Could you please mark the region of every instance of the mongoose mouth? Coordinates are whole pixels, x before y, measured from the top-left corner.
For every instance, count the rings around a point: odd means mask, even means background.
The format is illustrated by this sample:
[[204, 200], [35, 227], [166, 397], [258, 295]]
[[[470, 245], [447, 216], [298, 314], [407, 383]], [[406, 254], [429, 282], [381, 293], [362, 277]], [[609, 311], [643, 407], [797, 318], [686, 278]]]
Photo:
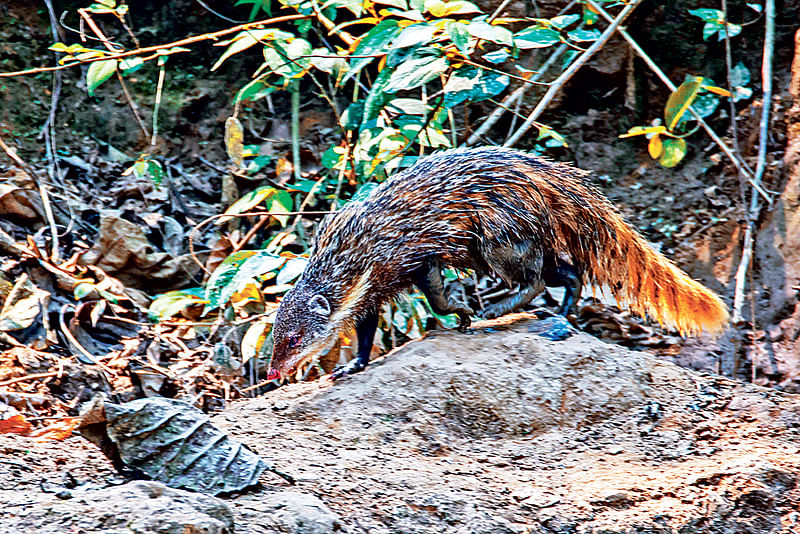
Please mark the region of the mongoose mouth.
[[281, 372], [274, 368], [270, 368], [267, 374], [267, 380], [276, 380], [281, 378]]

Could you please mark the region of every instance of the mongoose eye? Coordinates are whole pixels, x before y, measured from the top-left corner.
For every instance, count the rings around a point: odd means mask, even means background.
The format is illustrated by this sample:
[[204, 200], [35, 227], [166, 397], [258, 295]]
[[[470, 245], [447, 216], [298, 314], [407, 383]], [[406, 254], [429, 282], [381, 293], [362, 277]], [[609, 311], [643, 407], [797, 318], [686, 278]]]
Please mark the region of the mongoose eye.
[[289, 347], [292, 348], [296, 348], [300, 343], [302, 339], [302, 337], [299, 333], [294, 335], [290, 336], [287, 341]]

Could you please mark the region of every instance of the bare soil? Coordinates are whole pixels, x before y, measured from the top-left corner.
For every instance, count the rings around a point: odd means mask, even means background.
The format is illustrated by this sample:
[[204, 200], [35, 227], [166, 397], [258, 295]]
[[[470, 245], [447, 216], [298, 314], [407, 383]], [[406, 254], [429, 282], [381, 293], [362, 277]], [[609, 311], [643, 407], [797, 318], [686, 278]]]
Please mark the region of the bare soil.
[[[338, 518], [334, 527], [344, 532], [649, 533], [783, 533], [800, 532], [800, 397], [691, 371], [578, 333], [559, 343], [528, 333], [535, 321], [523, 315], [480, 324], [470, 333], [442, 332], [409, 344], [372, 363], [365, 372], [335, 383], [326, 379], [287, 386], [265, 397], [238, 401], [212, 420], [298, 480], [292, 488], [273, 475], [263, 475], [261, 487], [223, 499], [234, 511], [236, 532], [306, 532], [310, 530], [276, 530], [263, 503], [289, 489], [318, 497]], [[55, 518], [67, 525], [85, 511], [95, 488], [118, 480], [101, 454], [78, 437], [62, 443], [38, 444], [24, 437], [0, 437], [6, 461], [0, 462], [3, 507], [0, 522], [4, 532], [32, 532], [25, 526], [42, 525]], [[78, 504], [60, 503], [52, 491], [68, 491]], [[74, 477], [79, 484], [72, 490], [64, 483]]]

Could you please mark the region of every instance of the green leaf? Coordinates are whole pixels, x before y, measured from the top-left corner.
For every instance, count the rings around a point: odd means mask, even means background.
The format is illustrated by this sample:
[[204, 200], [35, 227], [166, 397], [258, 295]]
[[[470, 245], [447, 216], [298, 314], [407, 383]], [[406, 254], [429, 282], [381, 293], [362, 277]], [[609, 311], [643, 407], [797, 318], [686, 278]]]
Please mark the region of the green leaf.
[[422, 100], [410, 98], [397, 98], [391, 100], [386, 106], [387, 109], [394, 111], [399, 111], [408, 115], [425, 115], [426, 107]]
[[599, 30], [593, 29], [589, 30], [581, 29], [577, 29], [572, 31], [568, 32], [568, 35], [571, 40], [578, 42], [589, 42], [597, 40], [600, 37], [601, 33]]
[[386, 100], [386, 89], [392, 76], [396, 73], [385, 67], [374, 80], [363, 106], [363, 115], [361, 123], [359, 127], [362, 131], [372, 120], [376, 118], [382, 109]]
[[199, 305], [205, 305], [208, 301], [203, 298], [204, 289], [198, 287], [184, 290], [171, 291], [164, 294], [157, 295], [148, 308], [148, 315], [151, 319], [158, 320], [165, 320], [171, 318], [190, 306]]
[[126, 75], [134, 72], [140, 68], [144, 64], [144, 60], [140, 57], [134, 57], [132, 58], [126, 58], [119, 61], [119, 67], [123, 74]]
[[278, 285], [290, 283], [299, 277], [304, 271], [308, 262], [307, 258], [299, 257], [288, 260], [277, 275], [275, 281]]
[[451, 40], [462, 54], [469, 55], [469, 49], [470, 35], [468, 29], [468, 25], [465, 23], [452, 21], [448, 23], [446, 26], [447, 33]]
[[[348, 65], [346, 59], [343, 57], [330, 58], [332, 57], [312, 57], [310, 60], [312, 66], [324, 72], [335, 75], [346, 70]], [[332, 53], [324, 48], [318, 48], [311, 51], [315, 56], [332, 55]]]
[[[231, 205], [224, 213], [226, 215], [237, 215], [248, 211], [269, 197], [277, 190], [271, 186], [262, 186], [244, 195]], [[220, 225], [230, 220], [233, 217], [222, 217], [218, 219], [216, 224]]]
[[723, 27], [721, 24], [714, 22], [706, 22], [703, 28], [703, 40], [707, 40], [717, 33]]
[[478, 39], [486, 40], [492, 42], [503, 45], [513, 46], [513, 34], [507, 29], [498, 25], [492, 25], [485, 21], [471, 21], [467, 28], [470, 35]]
[[506, 61], [512, 55], [507, 49], [502, 49], [489, 53], [483, 55], [483, 59], [490, 62], [494, 64], [500, 64]]
[[218, 43], [218, 45], [229, 44], [227, 49], [211, 68], [211, 71], [216, 70], [224, 61], [230, 57], [251, 47], [260, 42], [277, 40], [284, 41], [294, 37], [292, 34], [278, 29], [260, 29], [256, 30], [249, 30], [241, 32], [229, 41]]
[[683, 114], [689, 107], [697, 96], [703, 81], [703, 77], [694, 77], [685, 82], [672, 93], [668, 99], [665, 109], [665, 120], [666, 126], [669, 131], [673, 131]]
[[522, 30], [514, 35], [514, 43], [518, 48], [523, 49], [543, 48], [551, 46], [556, 43], [560, 42], [560, 36], [558, 32], [549, 28], [545, 28], [540, 26], [535, 26]]
[[587, 26], [591, 26], [599, 20], [599, 15], [590, 8], [588, 4], [584, 4], [582, 13], [583, 21]]
[[473, 93], [471, 101], [475, 102], [494, 97], [506, 89], [510, 82], [510, 76], [496, 72], [483, 72], [479, 82], [479, 86]]
[[724, 21], [724, 15], [722, 11], [714, 9], [702, 8], [700, 9], [689, 10], [690, 14], [697, 17], [706, 22], [715, 22], [721, 25]]
[[328, 148], [322, 155], [320, 159], [322, 165], [329, 169], [333, 169], [341, 160], [344, 154], [344, 150], [341, 146], [333, 145]]
[[394, 7], [403, 10], [407, 10], [409, 7], [407, 0], [376, 0], [374, 3], [382, 5], [386, 5]]
[[227, 303], [235, 292], [239, 291], [252, 282], [269, 273], [277, 272], [288, 262], [287, 258], [270, 253], [263, 250], [259, 250], [241, 262], [230, 281], [221, 290], [218, 297], [220, 305]]
[[[742, 29], [742, 26], [737, 24], [729, 23], [727, 25], [727, 34], [728, 38], [732, 38], [741, 33]], [[724, 40], [726, 36], [724, 28], [718, 31], [718, 40], [720, 41]]]
[[738, 62], [731, 70], [731, 77], [730, 82], [733, 87], [746, 87], [750, 83], [751, 79], [749, 71], [745, 65], [741, 62]]
[[[719, 98], [710, 93], [700, 93], [692, 103], [691, 108], [704, 118], [710, 116], [717, 109], [719, 102]], [[691, 116], [687, 110], [682, 117], [681, 120], [687, 120]]]
[[[364, 115], [365, 104], [365, 100], [357, 100], [349, 105], [341, 116], [341, 126], [347, 130], [358, 130], [362, 123]], [[387, 71], [387, 78], [389, 73]]]
[[235, 290], [231, 283], [244, 262], [259, 252], [257, 251], [248, 250], [235, 252], [223, 260], [210, 276], [206, 286], [204, 297], [208, 302], [204, 308], [202, 315], [205, 316], [211, 311], [226, 303]]
[[554, 17], [549, 20], [550, 24], [559, 30], [563, 29], [580, 20], [580, 15], [574, 14], [565, 15]]
[[436, 26], [426, 23], [414, 24], [403, 29], [394, 41], [391, 48], [395, 49], [404, 48], [420, 44], [426, 43], [432, 40], [433, 36], [437, 29]]
[[73, 291], [73, 297], [77, 300], [81, 300], [89, 294], [95, 289], [95, 284], [88, 282], [79, 282], [74, 286]]
[[424, 7], [425, 11], [438, 18], [445, 17], [455, 14], [462, 14], [479, 13], [482, 11], [473, 3], [461, 0], [452, 0], [448, 1], [438, 0], [424, 0]]
[[259, 11], [259, 10], [263, 10], [269, 17], [271, 14], [271, 0], [237, 0], [237, 2], [233, 5], [237, 6], [245, 4], [252, 4], [252, 8], [248, 17], [248, 21], [254, 21]]
[[392, 74], [384, 90], [385, 92], [392, 93], [402, 90], [409, 90], [420, 86], [436, 78], [447, 70], [449, 64], [447, 59], [443, 57], [428, 56], [407, 61], [401, 64]]
[[152, 159], [147, 159], [146, 166], [147, 164], [147, 172], [153, 184], [157, 186], [161, 184], [163, 180], [164, 172], [163, 168], [160, 162]]
[[448, 109], [465, 101], [470, 100], [474, 97], [476, 87], [480, 93], [480, 87], [481, 71], [473, 67], [462, 67], [451, 74], [444, 86], [444, 101], [443, 106]]
[[734, 102], [737, 102], [741, 100], [749, 99], [752, 95], [753, 92], [752, 89], [745, 87], [735, 87], [733, 97]]
[[94, 96], [95, 90], [115, 73], [117, 69], [117, 60], [105, 60], [95, 62], [90, 65], [87, 72], [86, 79], [87, 88], [89, 96]]
[[292, 211], [293, 204], [293, 200], [291, 196], [287, 191], [281, 190], [274, 190], [270, 196], [266, 203], [267, 209], [274, 218], [279, 221], [282, 226], [286, 225], [288, 221], [288, 215], [279, 215], [283, 213], [288, 213]]
[[236, 97], [236, 102], [247, 101], [256, 101], [278, 90], [278, 87], [269, 84], [262, 79], [257, 79], [250, 82], [240, 89]]
[[[381, 22], [366, 33], [360, 40], [353, 52], [353, 55], [370, 55], [378, 53], [384, 53], [388, 47], [390, 42], [403, 30], [398, 24], [396, 20], [390, 19]], [[357, 58], [352, 64], [350, 71], [345, 75], [340, 84], [341, 86], [376, 58], [370, 57]]]
[[663, 140], [663, 152], [658, 162], [665, 167], [670, 168], [676, 166], [685, 156], [687, 147], [685, 139], [680, 138], [668, 138]]

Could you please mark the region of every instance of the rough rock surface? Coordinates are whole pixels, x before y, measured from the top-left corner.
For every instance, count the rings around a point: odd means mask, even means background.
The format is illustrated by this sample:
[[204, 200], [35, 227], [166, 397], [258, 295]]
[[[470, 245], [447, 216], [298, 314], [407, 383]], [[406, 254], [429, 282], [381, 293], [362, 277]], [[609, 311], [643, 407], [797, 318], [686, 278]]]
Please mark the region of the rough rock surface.
[[[370, 365], [366, 371], [332, 384], [328, 379], [285, 387], [260, 398], [239, 401], [211, 419], [264, 457], [299, 480], [293, 489], [272, 474], [262, 475], [262, 487], [224, 499], [233, 511], [236, 533], [450, 533], [465, 534], [558, 533], [651, 534], [684, 533], [755, 534], [800, 532], [800, 397], [695, 372], [578, 333], [563, 342], [550, 342], [530, 333], [531, 320], [519, 316], [477, 325], [470, 334], [443, 331], [411, 343]], [[22, 495], [29, 501], [0, 510], [0, 531], [29, 532], [32, 518], [42, 518], [58, 508], [60, 521], [77, 521], [88, 506], [77, 498], [54, 505], [54, 495], [35, 492], [42, 477], [54, 482], [64, 476], [57, 463], [12, 471], [21, 476], [14, 489], [0, 485], [0, 500]], [[2, 438], [0, 451], [46, 446], [65, 456], [69, 444], [32, 444], [22, 438]], [[107, 510], [102, 492], [96, 492], [90, 501]], [[13, 467], [0, 463], [0, 481]], [[24, 466], [28, 455], [18, 454], [14, 461]], [[142, 522], [153, 515], [144, 510]]]
[[233, 532], [233, 514], [227, 503], [214, 497], [170, 488], [158, 482], [146, 481], [136, 481], [115, 487], [76, 494], [70, 500], [59, 500], [55, 497], [50, 503], [43, 503], [26, 514], [21, 514], [15, 530], [3, 530], [9, 532], [61, 533], [70, 532], [101, 532], [111, 534], [182, 534], [191, 533], [225, 534]]

